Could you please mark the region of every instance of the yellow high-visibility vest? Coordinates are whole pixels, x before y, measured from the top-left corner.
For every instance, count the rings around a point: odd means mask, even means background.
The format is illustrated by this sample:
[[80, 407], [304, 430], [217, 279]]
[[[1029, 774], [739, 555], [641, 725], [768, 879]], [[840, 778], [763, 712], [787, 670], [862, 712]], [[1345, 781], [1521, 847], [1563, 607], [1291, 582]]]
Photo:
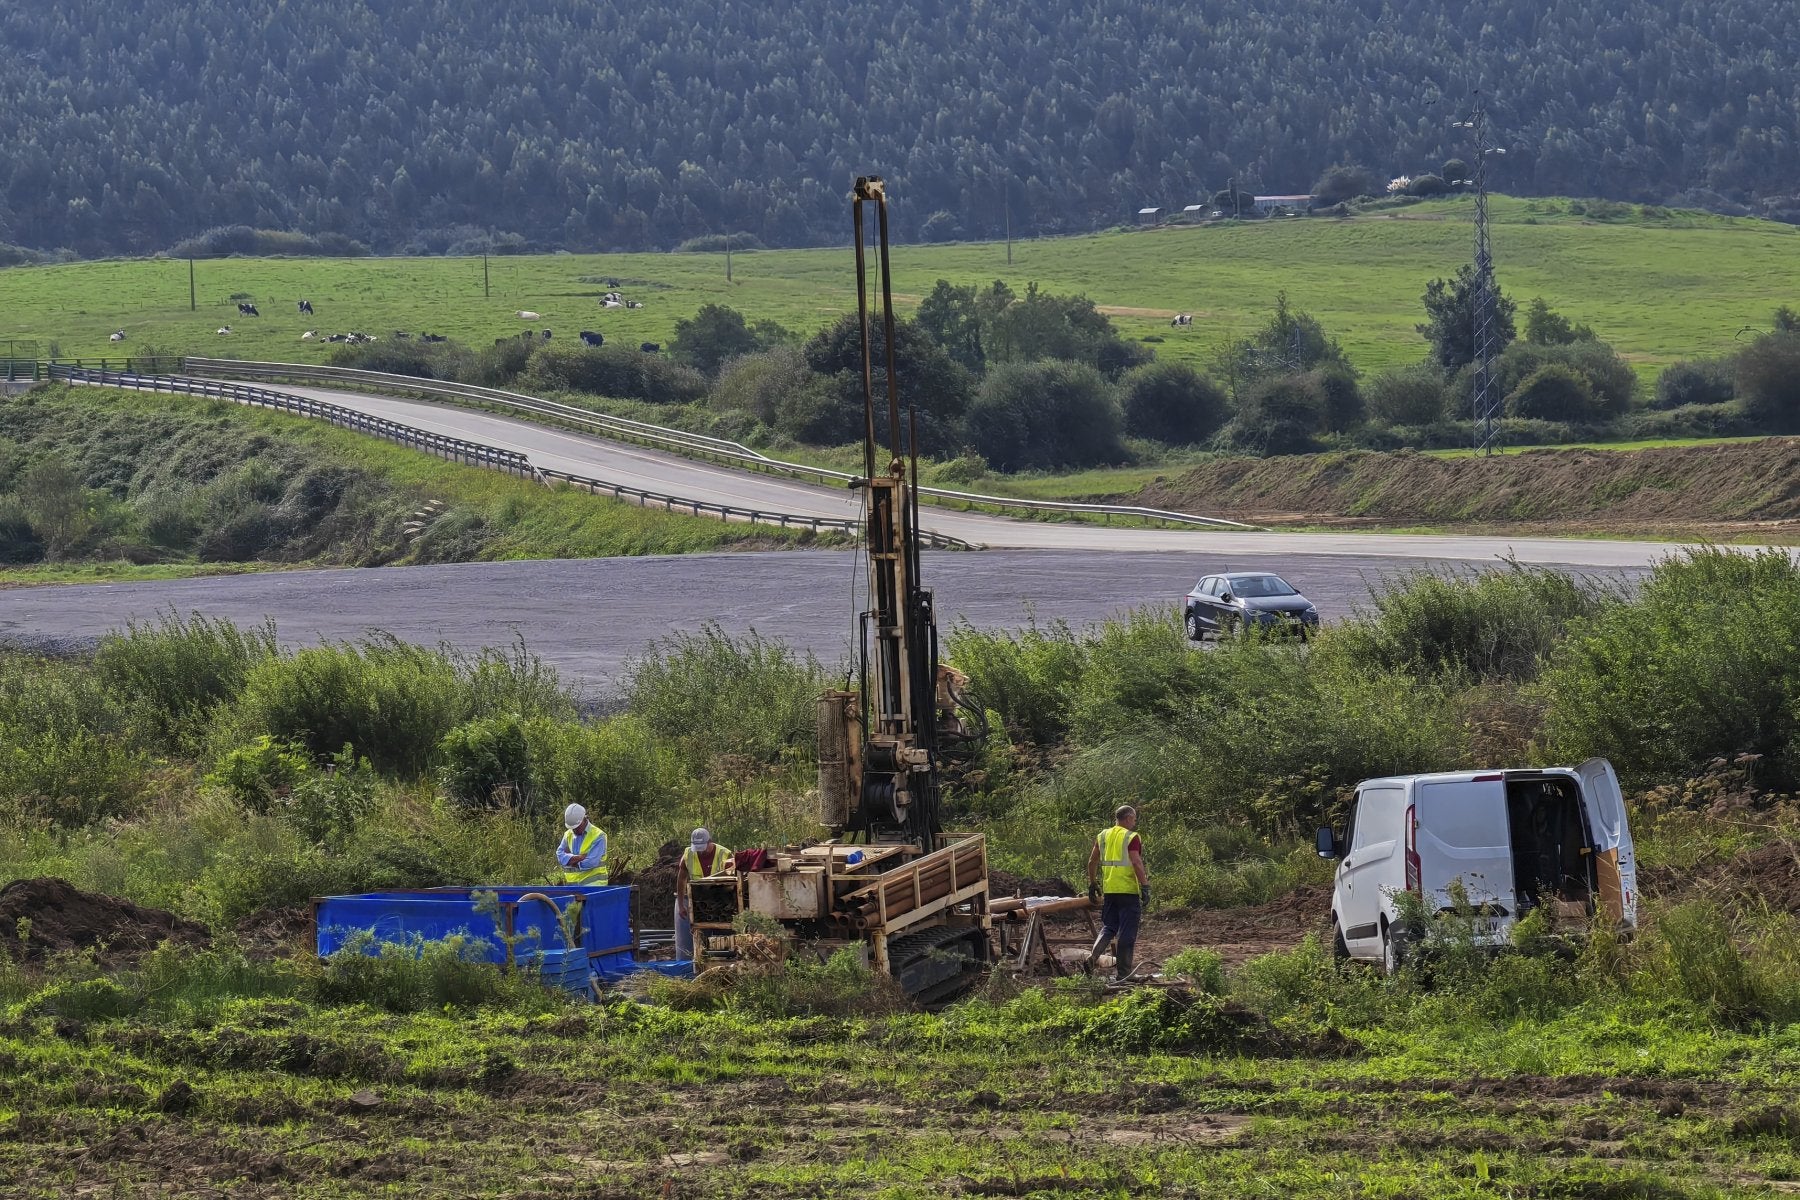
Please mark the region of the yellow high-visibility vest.
[[1100, 869], [1103, 893], [1140, 895], [1140, 885], [1128, 852], [1130, 841], [1136, 832], [1119, 825], [1115, 825], [1096, 836], [1101, 855]]
[[[593, 848], [596, 842], [605, 837], [598, 828], [590, 822], [587, 832], [577, 845], [573, 830], [566, 831], [562, 840], [562, 850], [566, 853], [574, 853], [578, 858], [585, 857]], [[608, 885], [608, 868], [603, 855], [599, 866], [588, 870], [565, 869], [563, 873], [564, 884]]]
[[689, 879], [705, 878], [711, 875], [721, 874], [730, 861], [733, 852], [719, 844], [713, 842], [713, 866], [710, 872], [703, 870], [699, 853], [690, 846], [684, 855]]

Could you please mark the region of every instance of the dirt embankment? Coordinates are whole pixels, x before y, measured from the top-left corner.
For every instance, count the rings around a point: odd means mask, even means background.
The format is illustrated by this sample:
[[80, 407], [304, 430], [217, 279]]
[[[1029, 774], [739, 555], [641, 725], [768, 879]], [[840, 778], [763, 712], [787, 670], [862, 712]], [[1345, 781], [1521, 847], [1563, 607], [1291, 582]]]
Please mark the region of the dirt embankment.
[[1800, 526], [1800, 438], [1770, 438], [1757, 441], [1628, 451], [1534, 450], [1488, 458], [1442, 458], [1410, 452], [1349, 452], [1264, 459], [1220, 459], [1146, 486], [1127, 501], [1152, 507], [1218, 514], [1265, 523], [1578, 524], [1624, 528], [1699, 527], [1729, 532]]
[[108, 968], [126, 967], [168, 939], [187, 944], [206, 944], [211, 935], [204, 926], [163, 910], [144, 907], [109, 896], [80, 891], [64, 880], [53, 878], [19, 879], [0, 887], [0, 949], [25, 962], [37, 962], [59, 953], [93, 950], [99, 963]]

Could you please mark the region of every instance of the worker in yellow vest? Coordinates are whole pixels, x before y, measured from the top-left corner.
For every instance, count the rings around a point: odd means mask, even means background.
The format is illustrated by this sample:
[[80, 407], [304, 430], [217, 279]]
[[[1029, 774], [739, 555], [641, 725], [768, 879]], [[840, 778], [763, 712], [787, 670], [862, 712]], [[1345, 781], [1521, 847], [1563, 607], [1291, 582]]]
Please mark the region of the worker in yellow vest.
[[608, 882], [608, 869], [606, 863], [607, 841], [605, 834], [590, 822], [584, 807], [578, 804], [569, 804], [564, 815], [566, 831], [559, 844], [556, 854], [557, 860], [563, 870], [563, 883], [605, 886]]
[[692, 833], [688, 850], [684, 852], [676, 877], [674, 926], [675, 930], [675, 952], [677, 960], [691, 960], [695, 958], [692, 925], [692, 907], [689, 881], [724, 874], [732, 868], [732, 851], [714, 842], [707, 828], [697, 828]]
[[1089, 899], [1102, 902], [1102, 929], [1082, 969], [1088, 973], [1110, 943], [1117, 939], [1115, 983], [1130, 979], [1141, 916], [1150, 899], [1149, 880], [1143, 857], [1142, 840], [1135, 830], [1138, 815], [1132, 806], [1126, 805], [1116, 809], [1114, 825], [1097, 835], [1088, 861]]

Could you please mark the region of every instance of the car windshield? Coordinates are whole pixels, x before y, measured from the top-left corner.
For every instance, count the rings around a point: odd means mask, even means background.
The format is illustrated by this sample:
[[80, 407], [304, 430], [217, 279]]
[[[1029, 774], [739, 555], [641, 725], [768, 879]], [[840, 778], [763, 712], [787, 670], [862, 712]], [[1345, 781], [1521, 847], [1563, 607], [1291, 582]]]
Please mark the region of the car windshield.
[[1273, 575], [1235, 577], [1228, 581], [1228, 586], [1233, 593], [1239, 596], [1255, 598], [1287, 596], [1299, 594], [1285, 580]]

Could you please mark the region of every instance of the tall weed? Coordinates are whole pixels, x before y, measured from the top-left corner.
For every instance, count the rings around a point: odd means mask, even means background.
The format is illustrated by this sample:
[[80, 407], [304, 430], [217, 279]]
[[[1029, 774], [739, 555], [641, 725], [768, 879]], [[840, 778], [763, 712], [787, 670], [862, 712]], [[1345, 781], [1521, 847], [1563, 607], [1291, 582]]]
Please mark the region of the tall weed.
[[106, 686], [140, 702], [162, 745], [174, 749], [214, 707], [237, 696], [252, 666], [277, 654], [274, 622], [248, 628], [195, 612], [185, 619], [172, 609], [150, 623], [128, 622], [126, 630], [103, 635], [94, 658], [94, 669]]
[[769, 765], [795, 755], [810, 760], [814, 752], [817, 698], [828, 682], [825, 671], [810, 653], [799, 654], [754, 632], [736, 638], [710, 622], [697, 633], [681, 632], [653, 643], [647, 654], [632, 665], [628, 708], [657, 735], [685, 744], [693, 754], [706, 758], [735, 757]]

